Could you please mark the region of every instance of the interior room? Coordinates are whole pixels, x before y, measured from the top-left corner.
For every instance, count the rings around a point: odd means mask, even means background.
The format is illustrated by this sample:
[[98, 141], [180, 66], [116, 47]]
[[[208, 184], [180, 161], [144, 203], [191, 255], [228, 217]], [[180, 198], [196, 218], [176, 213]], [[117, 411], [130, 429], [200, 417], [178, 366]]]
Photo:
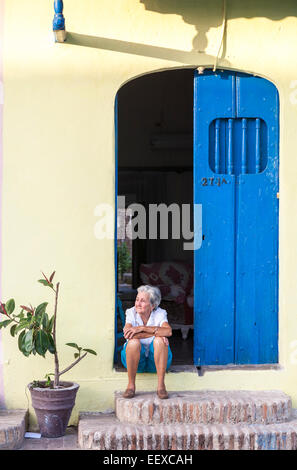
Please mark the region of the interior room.
[[[124, 215], [126, 231], [118, 233], [117, 248], [117, 342], [116, 367], [121, 368], [119, 352], [124, 341], [122, 334], [125, 310], [134, 305], [137, 287], [144, 284], [156, 285], [160, 288], [162, 296], [161, 308], [166, 309], [173, 332], [170, 343], [173, 355], [172, 366], [193, 365], [193, 251], [187, 247], [185, 242], [192, 241], [193, 218], [193, 69], [178, 69], [144, 75], [125, 84], [118, 92], [116, 105], [117, 189], [117, 195], [124, 197], [125, 210]], [[170, 210], [157, 212], [158, 231], [153, 230], [151, 208], [158, 204], [179, 208], [175, 213], [180, 218], [173, 221], [174, 216]], [[145, 209], [145, 219], [140, 219], [140, 212], [133, 210], [133, 204], [141, 204]], [[133, 228], [138, 235], [133, 240], [127, 227]], [[168, 235], [164, 231], [168, 219]], [[118, 208], [118, 228], [119, 226], [119, 206]]]

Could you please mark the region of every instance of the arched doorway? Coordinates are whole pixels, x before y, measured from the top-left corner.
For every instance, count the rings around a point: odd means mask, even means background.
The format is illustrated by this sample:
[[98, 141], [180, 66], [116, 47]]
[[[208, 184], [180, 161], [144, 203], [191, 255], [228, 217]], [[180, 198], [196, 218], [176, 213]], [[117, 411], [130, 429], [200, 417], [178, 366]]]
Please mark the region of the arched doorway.
[[[167, 310], [169, 322], [175, 327], [171, 341], [175, 366], [193, 364], [197, 365], [252, 364], [275, 363], [278, 358], [278, 94], [274, 85], [265, 79], [245, 74], [228, 71], [213, 72], [207, 69], [201, 74], [191, 69], [180, 69], [149, 74], [131, 81], [122, 87], [117, 94], [117, 196], [125, 196], [124, 205], [126, 209], [134, 203], [143, 206], [145, 215], [138, 219], [138, 237], [132, 241], [126, 237], [117, 240], [117, 297], [124, 309], [133, 305], [136, 288], [141, 284], [159, 285], [163, 296], [162, 307]], [[193, 225], [193, 204], [202, 205], [202, 246], [195, 250], [186, 248]], [[150, 208], [161, 205], [168, 207], [166, 212], [159, 211], [153, 230]], [[173, 203], [179, 207], [179, 232], [174, 232], [174, 212], [168, 210]], [[190, 208], [191, 220], [183, 224], [182, 206]], [[127, 225], [133, 214], [126, 212], [125, 219]]]
[[[117, 292], [124, 310], [134, 304], [137, 286], [144, 284], [158, 285], [162, 294], [161, 306], [168, 312], [168, 320], [173, 328], [173, 335], [170, 340], [174, 365], [193, 364], [193, 251], [184, 248], [184, 244], [193, 238], [192, 230], [193, 186], [193, 101], [194, 69], [179, 69], [149, 74], [133, 80], [124, 85], [117, 94], [117, 195], [125, 198], [125, 208], [134, 203], [142, 206], [145, 216], [136, 228], [139, 233], [136, 239], [131, 241], [127, 236], [117, 241]], [[187, 210], [190, 218], [188, 226], [182, 227], [182, 206]], [[126, 212], [126, 223], [130, 215]], [[119, 348], [123, 339], [119, 338]]]

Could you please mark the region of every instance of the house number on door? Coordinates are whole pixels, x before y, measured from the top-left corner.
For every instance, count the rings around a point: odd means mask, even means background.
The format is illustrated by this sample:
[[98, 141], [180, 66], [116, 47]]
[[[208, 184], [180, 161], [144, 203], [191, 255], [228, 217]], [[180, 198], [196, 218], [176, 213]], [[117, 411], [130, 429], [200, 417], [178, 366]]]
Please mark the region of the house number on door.
[[228, 184], [228, 181], [223, 177], [224, 178], [216, 177], [218, 178], [211, 177], [205, 178], [205, 177], [201, 179], [201, 182], [202, 186], [220, 186], [224, 184]]

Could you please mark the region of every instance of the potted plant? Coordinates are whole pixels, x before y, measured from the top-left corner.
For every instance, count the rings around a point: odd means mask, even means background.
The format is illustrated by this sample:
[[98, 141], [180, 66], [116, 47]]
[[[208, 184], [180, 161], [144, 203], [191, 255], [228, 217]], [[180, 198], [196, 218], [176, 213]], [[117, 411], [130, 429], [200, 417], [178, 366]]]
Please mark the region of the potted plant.
[[[66, 343], [66, 345], [75, 348], [74, 361], [61, 371], [57, 347], [56, 334], [57, 311], [60, 282], [53, 284], [54, 272], [48, 277], [42, 273], [44, 278], [37, 281], [49, 288], [55, 293], [54, 314], [50, 317], [47, 312], [48, 302], [43, 302], [36, 307], [21, 305], [21, 312], [15, 315], [15, 299], [8, 300], [5, 304], [0, 302], [0, 313], [6, 317], [4, 321], [0, 321], [0, 328], [6, 328], [10, 325], [10, 332], [13, 337], [18, 337], [18, 346], [20, 350], [26, 357], [37, 354], [43, 356], [48, 352], [54, 355], [54, 362], [55, 368], [54, 373], [45, 375], [47, 380], [39, 381], [35, 380], [28, 385], [31, 394], [32, 404], [36, 414], [42, 437], [59, 437], [64, 435], [71, 415], [79, 385], [75, 383], [60, 381], [60, 377], [76, 365], [89, 354], [97, 355], [94, 350], [81, 348], [75, 343]], [[50, 376], [54, 376], [54, 380], [50, 380]]]
[[132, 262], [130, 253], [127, 245], [126, 242], [122, 242], [122, 243], [118, 245], [118, 270], [120, 275], [120, 279], [121, 281], [123, 280], [123, 276], [125, 272], [130, 270], [132, 265]]

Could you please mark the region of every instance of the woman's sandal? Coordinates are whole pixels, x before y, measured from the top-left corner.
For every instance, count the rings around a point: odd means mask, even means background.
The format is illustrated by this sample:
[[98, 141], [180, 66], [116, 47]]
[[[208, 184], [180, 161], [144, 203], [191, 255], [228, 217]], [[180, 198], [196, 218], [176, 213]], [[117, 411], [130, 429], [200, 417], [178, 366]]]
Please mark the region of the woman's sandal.
[[167, 399], [169, 398], [166, 389], [161, 389], [163, 390], [157, 390], [157, 394], [160, 399]]
[[123, 394], [123, 398], [129, 399], [134, 397], [135, 395], [135, 391], [133, 389], [129, 389], [127, 388], [125, 392]]

